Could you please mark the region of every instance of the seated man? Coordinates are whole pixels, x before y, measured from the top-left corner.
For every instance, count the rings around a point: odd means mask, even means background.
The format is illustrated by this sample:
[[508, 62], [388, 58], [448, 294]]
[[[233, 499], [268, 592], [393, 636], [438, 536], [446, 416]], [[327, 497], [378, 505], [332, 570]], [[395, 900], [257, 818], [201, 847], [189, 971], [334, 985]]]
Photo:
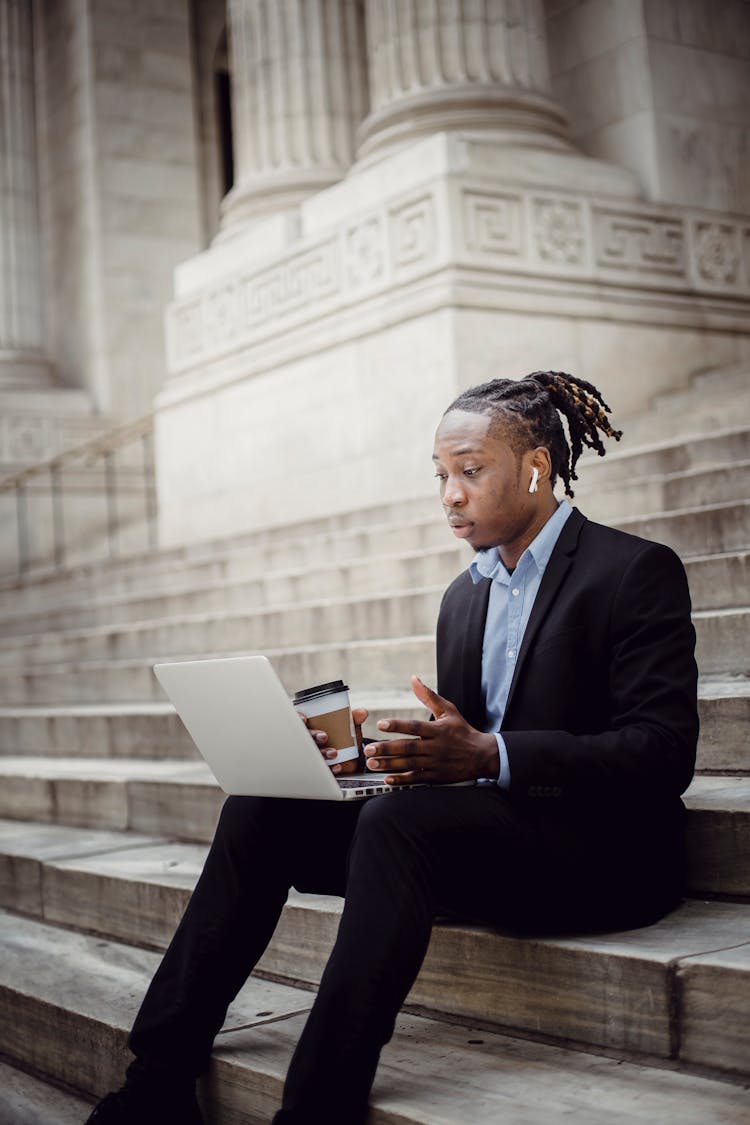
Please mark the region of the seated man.
[[289, 889], [344, 896], [339, 932], [288, 1072], [276, 1125], [362, 1125], [379, 1056], [424, 958], [434, 919], [447, 914], [540, 933], [631, 927], [652, 923], [677, 904], [683, 887], [683, 793], [693, 774], [697, 735], [695, 640], [684, 568], [670, 549], [595, 523], [552, 494], [558, 476], [568, 494], [583, 444], [604, 453], [600, 433], [615, 438], [602, 397], [593, 385], [561, 373], [537, 372], [520, 381], [496, 380], [462, 393], [445, 413], [435, 436], [434, 459], [443, 507], [453, 534], [471, 544], [476, 557], [444, 595], [437, 627], [438, 694], [413, 678], [414, 693], [432, 712], [434, 722], [381, 720], [380, 728], [405, 737], [366, 746], [368, 768], [385, 772], [392, 784], [476, 782], [465, 787], [419, 788], [351, 803], [232, 797], [226, 800], [202, 876], [142, 1005], [129, 1040], [135, 1059], [122, 1089], [106, 1097], [90, 1116], [91, 1125], [201, 1122], [194, 1087], [230, 1004], [272, 937]]

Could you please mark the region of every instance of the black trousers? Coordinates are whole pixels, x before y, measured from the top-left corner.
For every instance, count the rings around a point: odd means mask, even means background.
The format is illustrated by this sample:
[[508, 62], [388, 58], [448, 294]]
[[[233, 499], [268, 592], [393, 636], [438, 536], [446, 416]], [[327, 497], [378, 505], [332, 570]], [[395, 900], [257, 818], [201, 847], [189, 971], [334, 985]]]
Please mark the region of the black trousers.
[[308, 1125], [322, 1121], [352, 1125], [362, 1122], [381, 1049], [393, 1034], [394, 1022], [425, 956], [434, 919], [446, 915], [539, 932], [629, 924], [608, 909], [617, 899], [601, 881], [607, 848], [594, 847], [576, 824], [560, 817], [532, 816], [493, 785], [434, 789], [416, 789], [349, 803], [242, 797], [227, 798], [203, 872], [182, 920], [145, 997], [130, 1037], [134, 1073], [197, 1075], [207, 1066], [213, 1042], [228, 1008], [271, 939], [290, 888], [345, 897], [337, 938], [288, 1072], [277, 1125]]

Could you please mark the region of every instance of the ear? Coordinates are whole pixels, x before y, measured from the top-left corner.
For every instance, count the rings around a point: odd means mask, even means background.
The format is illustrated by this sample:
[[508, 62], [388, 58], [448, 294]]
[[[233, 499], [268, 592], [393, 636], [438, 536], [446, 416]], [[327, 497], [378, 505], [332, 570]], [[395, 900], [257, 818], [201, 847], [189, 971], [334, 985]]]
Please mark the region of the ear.
[[528, 451], [524, 456], [524, 475], [530, 480], [533, 474], [535, 468], [537, 471], [537, 486], [540, 487], [549, 483], [552, 473], [551, 457], [547, 447], [541, 446]]

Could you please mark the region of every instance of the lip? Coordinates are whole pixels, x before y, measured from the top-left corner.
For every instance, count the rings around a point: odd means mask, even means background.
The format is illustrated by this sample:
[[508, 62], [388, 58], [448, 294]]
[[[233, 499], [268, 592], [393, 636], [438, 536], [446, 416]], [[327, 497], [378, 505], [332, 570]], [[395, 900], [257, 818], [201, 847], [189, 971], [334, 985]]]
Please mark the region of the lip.
[[469, 521], [448, 517], [448, 524], [456, 537], [466, 537], [471, 531], [474, 525]]

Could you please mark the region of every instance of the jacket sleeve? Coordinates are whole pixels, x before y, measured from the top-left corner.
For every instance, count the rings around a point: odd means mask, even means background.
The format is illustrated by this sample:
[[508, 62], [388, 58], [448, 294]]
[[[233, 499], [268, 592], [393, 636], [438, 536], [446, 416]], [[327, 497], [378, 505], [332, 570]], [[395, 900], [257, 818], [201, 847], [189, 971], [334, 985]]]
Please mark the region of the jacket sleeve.
[[512, 795], [520, 797], [554, 796], [573, 801], [618, 798], [637, 793], [642, 801], [680, 795], [689, 785], [694, 769], [698, 729], [697, 704], [697, 670], [694, 657], [695, 634], [690, 615], [690, 600], [684, 566], [672, 550], [656, 544], [646, 544], [627, 564], [612, 599], [605, 656], [609, 665], [609, 728], [597, 733], [574, 733], [564, 730], [502, 730], [509, 754]]

